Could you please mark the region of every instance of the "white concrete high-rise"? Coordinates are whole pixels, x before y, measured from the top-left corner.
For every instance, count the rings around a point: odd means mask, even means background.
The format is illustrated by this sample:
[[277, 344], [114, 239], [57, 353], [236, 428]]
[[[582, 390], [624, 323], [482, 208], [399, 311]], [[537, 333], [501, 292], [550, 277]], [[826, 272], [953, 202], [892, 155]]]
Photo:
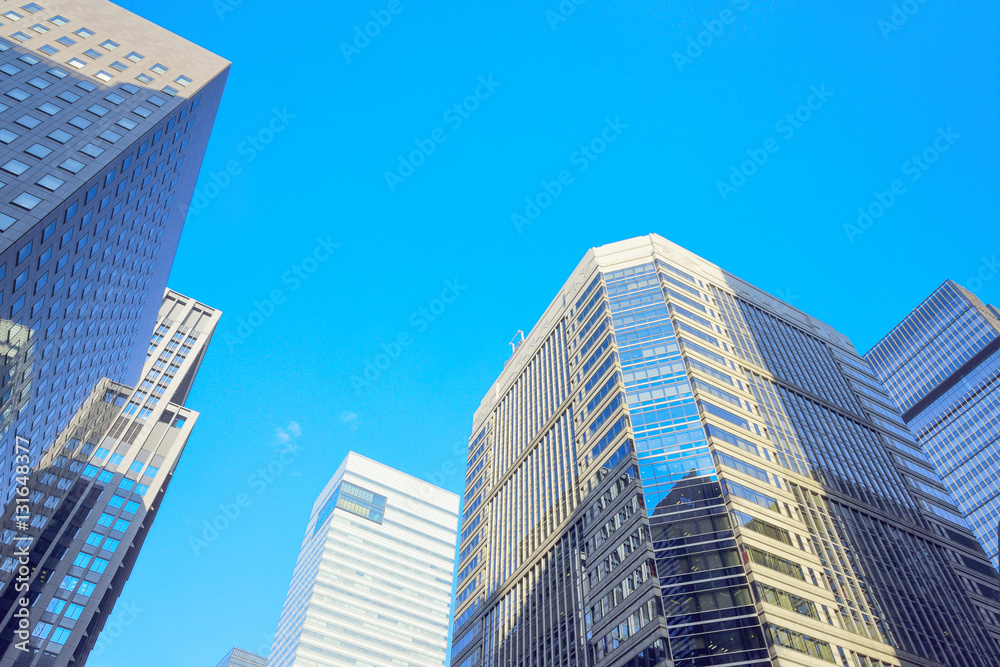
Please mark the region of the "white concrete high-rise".
[[460, 497], [351, 451], [314, 504], [268, 662], [271, 667], [349, 665], [361, 667], [392, 665], [423, 667], [445, 666]]

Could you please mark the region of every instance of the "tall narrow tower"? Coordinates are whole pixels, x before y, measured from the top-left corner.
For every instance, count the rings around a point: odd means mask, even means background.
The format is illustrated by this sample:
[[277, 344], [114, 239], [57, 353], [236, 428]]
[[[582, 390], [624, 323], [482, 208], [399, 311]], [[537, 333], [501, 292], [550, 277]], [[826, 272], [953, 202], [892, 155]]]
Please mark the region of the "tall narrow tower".
[[[766, 666], [929, 667], [940, 665], [989, 667], [1000, 663], [997, 641], [996, 577], [876, 378], [843, 335], [657, 235], [606, 245], [590, 251], [512, 357], [474, 415], [460, 546], [453, 667], [536, 665], [540, 667]], [[929, 480], [919, 488], [904, 481], [914, 470]]]
[[131, 387], [106, 379], [101, 380], [35, 469], [17, 474], [14, 499], [6, 504], [0, 536], [0, 666], [68, 667], [84, 664], [126, 583], [158, 511], [198, 415], [184, 405], [221, 312], [170, 290], [164, 295], [139, 386]]
[[14, 442], [27, 448], [31, 466], [36, 465], [104, 377], [132, 385], [143, 367], [145, 339], [153, 326], [228, 73], [229, 62], [106, 0], [44, 0], [37, 2], [4, 2], [0, 10], [0, 345], [16, 346], [24, 357], [14, 389], [0, 407], [0, 500], [7, 501], [15, 486]]
[[351, 451], [314, 504], [268, 662], [269, 667], [348, 665], [364, 667], [445, 665], [451, 602], [459, 502], [456, 495], [364, 457]]
[[[928, 460], [943, 480], [996, 568], [1000, 566], [998, 524], [1000, 520], [1000, 318], [995, 308], [986, 305], [972, 293], [952, 281], [946, 281], [865, 355], [888, 391], [903, 412], [903, 417], [921, 444]], [[920, 476], [906, 478], [909, 485], [919, 487], [926, 483]]]

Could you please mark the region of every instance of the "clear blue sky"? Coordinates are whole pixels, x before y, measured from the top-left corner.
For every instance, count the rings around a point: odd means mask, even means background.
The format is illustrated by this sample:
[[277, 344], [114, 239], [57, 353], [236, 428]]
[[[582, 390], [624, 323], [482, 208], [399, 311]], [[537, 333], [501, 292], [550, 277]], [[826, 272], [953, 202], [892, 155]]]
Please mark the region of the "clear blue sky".
[[[473, 411], [502, 367], [515, 331], [530, 328], [588, 248], [640, 234], [659, 233], [835, 326], [864, 351], [947, 277], [965, 284], [1000, 253], [997, 125], [1000, 4], [982, 1], [927, 0], [892, 31], [893, 1], [814, 2], [585, 0], [564, 21], [553, 19], [559, 1], [483, 2], [400, 0], [390, 21], [368, 45], [346, 55], [341, 46], [389, 0], [356, 3], [181, 0], [165, 3], [126, 1], [124, 6], [234, 61], [199, 187], [214, 197], [188, 219], [170, 285], [225, 312], [188, 404], [203, 413], [111, 623], [120, 623], [90, 664], [101, 667], [174, 667], [212, 667], [234, 645], [256, 651], [274, 632], [313, 500], [349, 449], [459, 490], [467, 440]], [[242, 492], [251, 495], [252, 505], [196, 555], [189, 540]], [[264, 488], [249, 478], [275, 458], [279, 427], [297, 440], [301, 455]], [[350, 379], [402, 332], [412, 341], [372, 382], [356, 390]], [[517, 229], [511, 219], [564, 171], [573, 179], [534, 221]], [[850, 239], [844, 227], [897, 181], [898, 196], [866, 230]], [[422, 314], [451, 279], [465, 289], [434, 321], [421, 324]], [[243, 143], [269, 125], [277, 109], [287, 125], [256, 153]], [[276, 289], [284, 299], [268, 317], [255, 317], [240, 338], [240, 324]], [[410, 172], [398, 160], [429, 140], [436, 149]], [[742, 183], [730, 170], [754, 156], [768, 159]], [[240, 170], [225, 187], [204, 189], [231, 159]], [[999, 274], [975, 287], [984, 299], [1000, 302]], [[318, 237], [339, 245], [325, 261], [311, 263]], [[603, 134], [615, 139], [591, 159], [578, 150]], [[452, 110], [479, 90], [471, 112]], [[911, 162], [928, 148], [934, 164]], [[305, 280], [294, 275], [296, 266], [314, 269]]]

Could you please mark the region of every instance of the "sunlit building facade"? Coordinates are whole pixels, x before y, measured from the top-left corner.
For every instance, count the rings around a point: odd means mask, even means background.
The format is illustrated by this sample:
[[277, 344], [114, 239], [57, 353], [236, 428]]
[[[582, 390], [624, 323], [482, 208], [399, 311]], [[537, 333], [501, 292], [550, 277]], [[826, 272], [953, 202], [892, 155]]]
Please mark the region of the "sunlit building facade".
[[[657, 235], [592, 249], [526, 338], [520, 343], [473, 418], [461, 528], [452, 666], [623, 667], [792, 666], [884, 667], [989, 666], [999, 664], [998, 579], [871, 370], [844, 335]], [[929, 478], [921, 488], [903, 482], [910, 469]]]
[[460, 497], [351, 451], [317, 500], [312, 511], [268, 661], [269, 667], [330, 667], [338, 665], [361, 667], [432, 667], [445, 665], [447, 647]]
[[[866, 354], [866, 358], [902, 411], [904, 418], [992, 561], [994, 568], [1000, 567], [998, 556], [998, 525], [1000, 521], [1000, 319], [996, 310], [953, 281], [946, 281]], [[907, 483], [916, 488], [927, 483], [921, 476], [908, 475]]]
[[104, 378], [96, 387], [35, 470], [18, 476], [18, 494], [5, 506], [0, 529], [0, 666], [70, 667], [84, 665], [124, 587], [155, 518], [199, 413], [184, 406], [221, 312], [168, 289], [162, 300], [159, 316], [147, 350], [142, 380], [134, 388]]
[[7, 501], [15, 488], [15, 440], [27, 447], [31, 465], [35, 467], [104, 377], [132, 386], [144, 363], [144, 346], [156, 316], [229, 70], [229, 62], [106, 0], [43, 0], [36, 2], [5, 1], [0, 8], [0, 318], [9, 323], [0, 327], [0, 346], [15, 346], [32, 357], [14, 386], [5, 382], [0, 403], [0, 500]]

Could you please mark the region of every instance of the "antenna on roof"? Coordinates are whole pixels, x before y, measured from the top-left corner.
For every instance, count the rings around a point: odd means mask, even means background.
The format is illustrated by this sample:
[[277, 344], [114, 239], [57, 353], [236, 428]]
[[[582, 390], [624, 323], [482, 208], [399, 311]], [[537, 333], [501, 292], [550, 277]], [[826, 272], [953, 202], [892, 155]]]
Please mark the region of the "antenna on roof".
[[516, 351], [517, 347], [523, 342], [524, 338], [524, 334], [522, 330], [518, 330], [514, 337], [513, 337], [509, 343], [512, 349], [512, 356]]

